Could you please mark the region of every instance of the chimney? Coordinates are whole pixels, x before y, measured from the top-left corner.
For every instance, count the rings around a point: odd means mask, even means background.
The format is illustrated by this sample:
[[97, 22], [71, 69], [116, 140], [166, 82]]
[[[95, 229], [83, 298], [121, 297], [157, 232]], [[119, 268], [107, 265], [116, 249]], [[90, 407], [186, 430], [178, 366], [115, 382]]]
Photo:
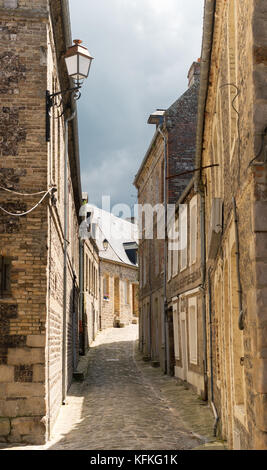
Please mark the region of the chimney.
[[188, 88], [189, 88], [194, 84], [196, 80], [199, 80], [200, 74], [200, 67], [201, 59], [198, 59], [198, 61], [193, 63], [190, 68], [188, 74]]

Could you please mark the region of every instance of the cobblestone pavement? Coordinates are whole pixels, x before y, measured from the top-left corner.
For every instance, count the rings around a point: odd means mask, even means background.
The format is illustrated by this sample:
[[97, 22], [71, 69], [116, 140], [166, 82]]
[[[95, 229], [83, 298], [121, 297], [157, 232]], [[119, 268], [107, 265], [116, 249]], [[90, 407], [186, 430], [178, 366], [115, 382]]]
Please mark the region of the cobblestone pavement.
[[25, 449], [72, 450], [120, 450], [164, 450], [224, 448], [223, 444], [216, 441], [212, 434], [214, 420], [210, 408], [189, 389], [175, 379], [164, 375], [159, 368], [154, 368], [148, 363], [144, 363], [137, 349], [137, 325], [131, 325], [124, 328], [116, 328], [103, 331], [97, 337], [89, 353], [89, 374], [83, 383], [74, 382], [70, 389], [65, 406], [61, 407], [60, 413], [53, 431], [52, 440], [45, 446], [26, 446]]

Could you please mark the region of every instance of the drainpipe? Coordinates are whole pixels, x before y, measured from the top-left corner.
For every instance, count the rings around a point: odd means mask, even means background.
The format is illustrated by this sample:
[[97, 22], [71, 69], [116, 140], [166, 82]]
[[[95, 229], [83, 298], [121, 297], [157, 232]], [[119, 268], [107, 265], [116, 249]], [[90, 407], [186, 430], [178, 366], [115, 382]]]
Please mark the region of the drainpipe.
[[[202, 263], [202, 281], [206, 281], [206, 253], [205, 214], [205, 203], [202, 179], [202, 161], [203, 141], [205, 121], [205, 113], [208, 94], [208, 90], [210, 79], [210, 67], [214, 33], [215, 15], [217, 4], [217, 0], [205, 0], [203, 35], [201, 57], [200, 86], [198, 102], [197, 133], [196, 131], [196, 155], [195, 166], [200, 169], [196, 174], [197, 186], [201, 199], [201, 221], [202, 229], [201, 227]], [[206, 296], [205, 291], [206, 287], [202, 283], [203, 293], [202, 303], [203, 333], [204, 359], [204, 380], [206, 389], [205, 393], [207, 394], [207, 350], [206, 315]], [[214, 432], [217, 432], [218, 416], [213, 400], [213, 370], [211, 367], [211, 385], [212, 389], [211, 396], [211, 404], [215, 419]], [[211, 313], [210, 284], [209, 286], [209, 299], [210, 319], [211, 317]]]
[[152, 274], [151, 265], [151, 255], [152, 257], [151, 248], [151, 240], [148, 240], [149, 252], [149, 289], [150, 293], [149, 296], [150, 300], [149, 305], [149, 345], [148, 349], [150, 358], [151, 361], [152, 359], [152, 291], [151, 278]]
[[208, 273], [208, 282], [209, 302], [209, 314], [210, 334], [210, 373], [211, 377], [210, 381], [211, 385], [211, 405], [214, 415], [215, 419], [214, 428], [214, 436], [216, 437], [217, 433], [217, 429], [219, 418], [214, 402], [214, 393], [213, 372], [213, 360], [212, 345], [213, 341], [212, 328], [212, 315], [211, 294], [211, 286], [210, 273]]
[[68, 229], [68, 123], [73, 120], [76, 114], [76, 109], [71, 115], [71, 116], [65, 119], [65, 141], [64, 170], [64, 251], [63, 274], [63, 307], [62, 342], [62, 404], [65, 404], [66, 392], [66, 327], [67, 305], [67, 249], [68, 243], [67, 239]]
[[238, 286], [238, 291], [239, 311], [238, 326], [241, 331], [244, 330], [244, 315], [242, 303], [242, 290], [240, 274], [240, 252], [239, 241], [238, 220], [237, 211], [235, 198], [234, 197], [232, 198], [234, 215], [235, 231], [236, 253], [236, 267]]
[[82, 352], [82, 354], [85, 354], [85, 348], [84, 327], [83, 323], [84, 313], [84, 242], [80, 237], [79, 242], [79, 278], [80, 290], [79, 295], [80, 299], [79, 304], [79, 339], [80, 337], [80, 325], [82, 325], [83, 330], [81, 336], [82, 340], [82, 344], [80, 344], [80, 348]]
[[206, 276], [206, 241], [205, 218], [205, 198], [203, 190], [199, 188], [200, 202], [200, 221], [201, 243], [201, 275], [202, 305], [202, 314], [203, 348], [203, 364], [204, 386], [204, 394], [203, 399], [206, 401], [208, 398], [208, 388], [207, 365], [207, 336], [206, 313], [206, 292], [205, 288]]
[[73, 285], [72, 290], [73, 288], [72, 308], [72, 332], [73, 338], [72, 337], [73, 356], [73, 372], [75, 371], [76, 367], [77, 356], [76, 353], [76, 349], [77, 329], [77, 318], [75, 306], [75, 300], [76, 280], [76, 276], [74, 273], [73, 278]]
[[168, 308], [167, 299], [167, 250], [168, 246], [167, 245], [168, 241], [167, 232], [167, 138], [162, 131], [160, 126], [158, 126], [158, 131], [162, 136], [164, 140], [164, 234], [165, 232], [164, 241], [164, 280], [163, 287], [164, 309], [164, 335], [165, 357], [165, 365], [164, 370], [165, 374], [167, 373], [169, 361], [169, 356], [168, 339], [167, 335], [168, 329], [167, 306]]

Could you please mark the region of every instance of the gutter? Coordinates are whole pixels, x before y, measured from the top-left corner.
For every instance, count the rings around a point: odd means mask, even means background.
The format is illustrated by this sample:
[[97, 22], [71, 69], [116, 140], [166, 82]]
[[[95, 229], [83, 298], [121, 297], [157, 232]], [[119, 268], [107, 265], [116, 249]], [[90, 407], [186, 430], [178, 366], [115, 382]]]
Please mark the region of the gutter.
[[136, 174], [133, 184], [138, 190], [137, 183], [137, 182], [148, 158], [151, 151], [154, 145], [159, 134], [159, 126], [158, 126], [154, 135], [147, 151], [144, 157], [140, 167], [137, 174]]
[[67, 323], [67, 253], [68, 243], [67, 239], [68, 231], [68, 208], [69, 210], [68, 199], [69, 195], [68, 190], [68, 125], [70, 120], [74, 119], [76, 113], [74, 112], [71, 116], [65, 119], [65, 146], [64, 169], [64, 251], [63, 274], [63, 308], [62, 331], [62, 404], [65, 404], [66, 392], [66, 368], [67, 338], [67, 333], [66, 329]]
[[[203, 35], [201, 57], [200, 78], [200, 82], [198, 106], [197, 126], [196, 141], [196, 157], [195, 164], [196, 168], [202, 168], [202, 154], [203, 138], [205, 117], [205, 113], [209, 82], [211, 57], [212, 49], [215, 17], [216, 5], [216, 0], [205, 0]], [[201, 177], [201, 169], [197, 173], [199, 181]]]
[[[206, 312], [206, 238], [205, 215], [205, 193], [202, 181], [202, 162], [203, 140], [205, 120], [205, 113], [207, 101], [210, 73], [211, 57], [212, 51], [214, 30], [216, 6], [216, 0], [205, 0], [204, 19], [200, 75], [200, 84], [198, 106], [197, 128], [196, 137], [196, 154], [195, 167], [200, 169], [196, 174], [196, 187], [201, 199], [200, 223], [201, 239], [201, 257], [202, 279], [202, 311], [203, 333], [203, 348], [204, 354], [203, 361], [204, 371], [205, 399], [208, 398], [207, 358], [207, 335]], [[217, 427], [219, 418], [216, 409], [213, 399], [213, 378], [212, 349], [211, 351], [211, 405], [215, 419], [214, 428], [215, 437], [217, 432]], [[208, 279], [209, 299], [209, 313], [211, 322], [211, 304], [210, 279]], [[212, 336], [210, 336], [210, 347], [212, 348]], [[213, 333], [210, 330], [210, 335]]]
[[[71, 103], [71, 113], [77, 112], [72, 126], [74, 153], [75, 161], [73, 162], [75, 166], [75, 170], [76, 188], [77, 192], [74, 191], [74, 196], [76, 205], [76, 209], [78, 216], [82, 200], [82, 194], [80, 174], [80, 167], [79, 146], [78, 127], [77, 110], [77, 106], [75, 101], [72, 96]], [[69, 4], [69, 0], [61, 0], [62, 16], [63, 27], [65, 43], [66, 48], [70, 47], [72, 43], [72, 36], [70, 18]], [[70, 85], [71, 85], [69, 77], [68, 79]]]

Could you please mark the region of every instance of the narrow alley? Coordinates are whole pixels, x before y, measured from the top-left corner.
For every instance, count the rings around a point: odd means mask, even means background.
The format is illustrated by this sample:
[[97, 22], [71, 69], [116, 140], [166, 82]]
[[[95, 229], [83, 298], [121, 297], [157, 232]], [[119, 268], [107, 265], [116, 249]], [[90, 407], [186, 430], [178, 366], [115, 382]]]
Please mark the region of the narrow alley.
[[175, 379], [163, 374], [160, 370], [143, 361], [137, 349], [137, 325], [130, 325], [124, 328], [111, 328], [99, 333], [88, 354], [88, 374], [84, 382], [74, 382], [69, 391], [65, 406], [62, 406], [50, 441], [44, 446], [27, 446], [23, 449], [74, 450], [116, 450], [120, 449], [131, 450], [150, 450], [154, 449], [175, 450], [204, 448], [224, 450], [224, 445], [213, 437], [213, 417], [210, 407], [183, 384]]

